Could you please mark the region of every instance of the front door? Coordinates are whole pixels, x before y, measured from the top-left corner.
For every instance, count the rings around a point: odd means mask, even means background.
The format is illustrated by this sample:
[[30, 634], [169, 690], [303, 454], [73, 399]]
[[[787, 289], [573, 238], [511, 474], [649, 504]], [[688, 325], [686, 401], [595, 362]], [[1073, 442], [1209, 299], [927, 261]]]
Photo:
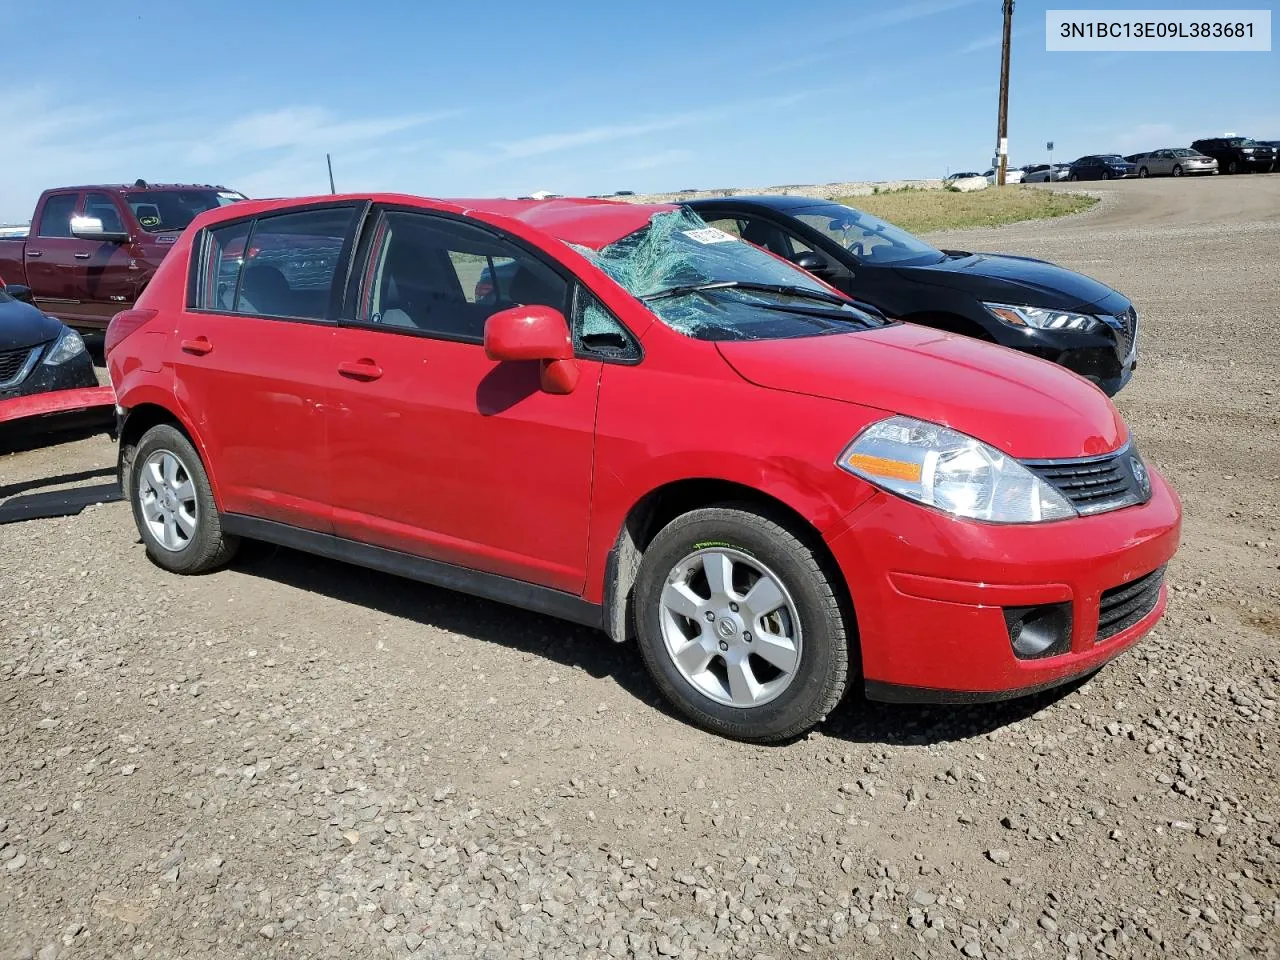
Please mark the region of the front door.
[[204, 444], [223, 510], [324, 532], [332, 531], [325, 452], [333, 339], [358, 206], [326, 205], [232, 223], [209, 230], [196, 261], [199, 270], [195, 306], [182, 313], [173, 357], [178, 396]]
[[80, 243], [71, 233], [71, 220], [78, 208], [80, 193], [72, 192], [50, 194], [46, 197], [25, 246], [27, 282], [33, 293], [35, 305], [47, 313], [71, 323], [79, 322], [83, 309], [76, 281], [79, 261], [74, 255], [78, 252]]
[[580, 358], [581, 376], [574, 392], [554, 396], [540, 390], [537, 362], [499, 363], [487, 359], [483, 345], [484, 322], [491, 313], [516, 304], [542, 304], [569, 311], [573, 284], [564, 274], [518, 243], [472, 221], [421, 212], [387, 210], [368, 233], [347, 325], [337, 329], [330, 367], [332, 402], [327, 435], [335, 529], [340, 536], [574, 593], [584, 587], [600, 362]]
[[[83, 324], [105, 327], [114, 314], [124, 309], [136, 299], [137, 280], [142, 276], [138, 263], [139, 252], [136, 236], [124, 242], [77, 239], [78, 248], [73, 253], [77, 269], [76, 285], [81, 302], [80, 311]], [[126, 232], [127, 222], [116, 199], [106, 192], [87, 192], [84, 198], [82, 216], [100, 219], [106, 232]]]

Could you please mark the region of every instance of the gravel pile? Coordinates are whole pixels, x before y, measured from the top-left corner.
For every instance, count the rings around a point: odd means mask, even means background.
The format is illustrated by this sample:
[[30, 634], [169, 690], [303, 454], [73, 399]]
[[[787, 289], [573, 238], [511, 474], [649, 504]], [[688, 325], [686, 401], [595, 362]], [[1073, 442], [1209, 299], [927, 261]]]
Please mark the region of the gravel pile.
[[[284, 551], [262, 552], [208, 578], [172, 578], [146, 562], [125, 504], [92, 507], [80, 516], [0, 529], [0, 958], [285, 957], [541, 958], [1274, 957], [1280, 954], [1280, 774], [1275, 733], [1280, 682], [1280, 472], [1274, 396], [1263, 395], [1280, 363], [1271, 323], [1280, 281], [1245, 284], [1229, 264], [1244, 253], [1280, 278], [1280, 177], [1235, 180], [1272, 219], [1238, 224], [1222, 247], [1206, 248], [1192, 231], [1166, 232], [1159, 264], [1137, 228], [1094, 218], [1087, 246], [1056, 222], [972, 236], [974, 248], [1012, 247], [1080, 266], [1134, 295], [1144, 313], [1144, 366], [1120, 401], [1149, 458], [1166, 470], [1184, 496], [1188, 521], [1168, 618], [1143, 644], [1082, 686], [998, 706], [924, 709], [852, 703], [819, 732], [781, 749], [734, 744], [693, 730], [664, 713], [633, 651], [551, 620]], [[13, 483], [107, 468], [114, 450], [96, 439], [0, 458], [0, 498]]]

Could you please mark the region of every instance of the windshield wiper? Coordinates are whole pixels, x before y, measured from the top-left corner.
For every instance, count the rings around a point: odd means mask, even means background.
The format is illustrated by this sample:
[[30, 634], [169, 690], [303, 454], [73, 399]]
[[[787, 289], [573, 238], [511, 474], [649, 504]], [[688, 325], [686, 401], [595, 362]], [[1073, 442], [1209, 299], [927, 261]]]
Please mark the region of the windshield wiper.
[[835, 304], [852, 306], [848, 300], [840, 295], [819, 290], [795, 285], [777, 284], [749, 281], [725, 280], [695, 284], [679, 285], [640, 297], [642, 301], [647, 302], [725, 289], [736, 289], [752, 292], [772, 293]]

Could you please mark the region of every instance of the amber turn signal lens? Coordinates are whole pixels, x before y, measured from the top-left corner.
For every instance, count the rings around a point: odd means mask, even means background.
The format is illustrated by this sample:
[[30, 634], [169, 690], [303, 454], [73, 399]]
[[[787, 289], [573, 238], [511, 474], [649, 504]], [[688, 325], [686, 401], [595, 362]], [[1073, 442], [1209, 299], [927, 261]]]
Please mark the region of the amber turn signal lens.
[[918, 482], [922, 475], [922, 465], [915, 463], [895, 460], [859, 453], [851, 453], [846, 460], [846, 465], [868, 475], [914, 482]]

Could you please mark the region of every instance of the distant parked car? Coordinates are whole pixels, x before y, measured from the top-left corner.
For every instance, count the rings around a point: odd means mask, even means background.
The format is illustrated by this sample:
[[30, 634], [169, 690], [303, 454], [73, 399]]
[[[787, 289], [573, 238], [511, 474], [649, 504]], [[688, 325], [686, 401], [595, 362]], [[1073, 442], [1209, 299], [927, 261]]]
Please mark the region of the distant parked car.
[[1178, 176], [1198, 174], [1209, 175], [1218, 173], [1218, 164], [1216, 160], [1194, 150], [1186, 148], [1168, 148], [1128, 156], [1124, 158], [1137, 167], [1137, 176], [1141, 178], [1164, 175]]
[[977, 172], [959, 172], [950, 174], [946, 177], [944, 182], [964, 179], [979, 178], [983, 177], [985, 175]]
[[[1006, 185], [1021, 183], [1023, 180], [1024, 174], [1021, 169], [1009, 166], [1006, 170], [1006, 175], [1005, 179]], [[989, 184], [996, 185], [998, 179], [996, 170], [993, 168], [980, 175], [986, 178]]]
[[1110, 155], [1091, 155], [1080, 158], [1071, 164], [1067, 179], [1071, 181], [1106, 180], [1136, 177], [1138, 167], [1119, 155]]
[[1268, 172], [1276, 162], [1276, 150], [1273, 146], [1245, 137], [1225, 137], [1204, 139], [1193, 142], [1192, 149], [1217, 159], [1219, 170], [1230, 175], [1245, 172]]
[[1068, 164], [1057, 163], [1059, 164], [1031, 164], [1021, 168], [1024, 174], [1023, 181], [1027, 183], [1048, 182], [1054, 182], [1068, 179], [1070, 168]]
[[684, 203], [710, 224], [802, 266], [832, 286], [892, 317], [1000, 344], [1058, 363], [1096, 383], [1105, 393], [1114, 394], [1127, 383], [1137, 362], [1137, 315], [1129, 299], [1096, 280], [1046, 262], [1030, 258], [939, 249], [864, 211], [815, 198], [775, 196], [704, 198]]
[[29, 231], [0, 237], [0, 275], [10, 283], [23, 285], [31, 289], [36, 306], [83, 330], [103, 330], [114, 314], [131, 306], [183, 231], [198, 213], [247, 199], [244, 194], [219, 185], [151, 184], [139, 179], [133, 184], [63, 187], [46, 190], [38, 201]]

